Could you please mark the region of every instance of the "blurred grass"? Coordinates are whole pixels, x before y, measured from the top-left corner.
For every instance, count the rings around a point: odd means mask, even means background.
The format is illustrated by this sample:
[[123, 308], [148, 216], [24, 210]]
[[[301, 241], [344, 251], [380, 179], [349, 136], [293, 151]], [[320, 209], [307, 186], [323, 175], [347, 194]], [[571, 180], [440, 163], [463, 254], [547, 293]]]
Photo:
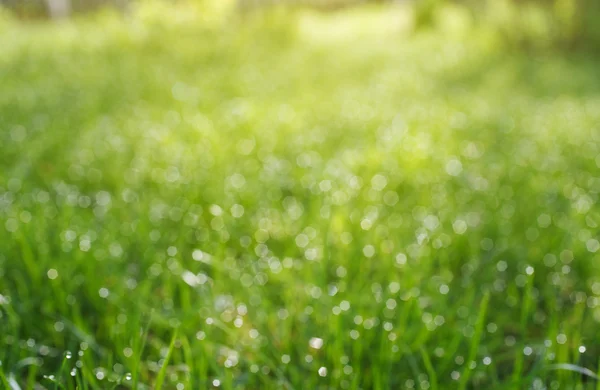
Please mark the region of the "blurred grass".
[[413, 35], [409, 10], [402, 7], [364, 7], [327, 15], [301, 10], [291, 13], [280, 9], [237, 16], [224, 11], [207, 13], [189, 3], [171, 7], [154, 3], [141, 8], [125, 19], [106, 13], [56, 24], [3, 22], [0, 26], [0, 221], [0, 345], [2, 381], [80, 388], [151, 388], [159, 381], [164, 388], [435, 388], [594, 388], [592, 379], [552, 366], [564, 363], [593, 369], [597, 367], [600, 278], [598, 251], [600, 139], [600, 80], [597, 76], [598, 58], [591, 53], [527, 53], [511, 50], [491, 29], [464, 24], [461, 14], [450, 10], [436, 28]]

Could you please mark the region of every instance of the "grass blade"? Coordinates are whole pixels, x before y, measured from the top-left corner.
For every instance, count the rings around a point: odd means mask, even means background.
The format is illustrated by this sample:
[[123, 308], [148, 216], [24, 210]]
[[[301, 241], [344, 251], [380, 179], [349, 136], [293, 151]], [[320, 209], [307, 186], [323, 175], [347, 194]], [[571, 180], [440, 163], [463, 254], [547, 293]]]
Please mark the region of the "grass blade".
[[590, 369], [572, 364], [566, 363], [556, 364], [546, 367], [550, 370], [566, 370], [578, 373], [594, 379], [596, 380], [600, 380], [600, 377]]
[[432, 364], [428, 354], [425, 348], [421, 347], [420, 349], [420, 353], [422, 358], [429, 377], [430, 387], [431, 390], [437, 390], [438, 386], [437, 377], [435, 370]]
[[469, 368], [469, 363], [474, 360], [475, 360], [481, 339], [482, 334], [484, 326], [489, 299], [489, 292], [486, 292], [481, 302], [479, 309], [479, 314], [477, 320], [475, 332], [471, 343], [469, 351], [469, 355], [466, 366], [462, 373], [460, 382], [459, 389], [464, 390], [466, 387], [470, 378], [471, 372], [471, 368]]
[[136, 349], [138, 349], [138, 353], [133, 367], [132, 374], [132, 388], [137, 390], [138, 386], [139, 376], [139, 372], [140, 364], [142, 359], [143, 353], [147, 339], [149, 329], [152, 322], [153, 311], [150, 312], [150, 317], [146, 326], [144, 329], [138, 344]]
[[0, 383], [4, 388], [9, 389], [11, 388], [5, 375], [2, 369], [0, 369]]
[[177, 336], [178, 331], [175, 329], [167, 354], [164, 359], [164, 361], [156, 379], [155, 386], [155, 390], [161, 390], [165, 378], [168, 365], [170, 358], [172, 354]]

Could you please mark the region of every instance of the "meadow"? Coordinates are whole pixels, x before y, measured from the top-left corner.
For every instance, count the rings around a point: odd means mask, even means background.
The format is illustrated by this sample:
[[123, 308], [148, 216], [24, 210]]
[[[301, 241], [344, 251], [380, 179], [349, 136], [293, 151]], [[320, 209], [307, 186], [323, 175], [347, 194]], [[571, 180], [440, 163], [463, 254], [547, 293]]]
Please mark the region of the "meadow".
[[223, 17], [182, 5], [141, 8], [125, 18], [107, 13], [61, 22], [19, 22], [0, 16], [0, 388], [12, 389], [481, 389], [599, 389], [600, 325], [600, 58], [590, 53], [516, 50], [484, 27], [465, 24], [460, 13], [452, 13], [438, 28], [413, 33], [403, 7], [361, 7], [333, 13], [276, 10]]

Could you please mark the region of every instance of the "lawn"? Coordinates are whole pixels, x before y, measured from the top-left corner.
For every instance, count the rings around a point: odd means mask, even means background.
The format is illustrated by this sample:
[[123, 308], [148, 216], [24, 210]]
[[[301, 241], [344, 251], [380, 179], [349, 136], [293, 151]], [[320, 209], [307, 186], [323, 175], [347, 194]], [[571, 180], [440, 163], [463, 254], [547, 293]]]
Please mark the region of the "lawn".
[[124, 19], [108, 13], [61, 23], [0, 21], [0, 388], [19, 389], [277, 389], [546, 389], [596, 389], [600, 352], [600, 57], [582, 53], [546, 52], [527, 53], [505, 45], [486, 28], [463, 26], [457, 14], [437, 29], [412, 34], [407, 26], [405, 8], [360, 8], [332, 13], [290, 11], [214, 17], [184, 6], [144, 9]]

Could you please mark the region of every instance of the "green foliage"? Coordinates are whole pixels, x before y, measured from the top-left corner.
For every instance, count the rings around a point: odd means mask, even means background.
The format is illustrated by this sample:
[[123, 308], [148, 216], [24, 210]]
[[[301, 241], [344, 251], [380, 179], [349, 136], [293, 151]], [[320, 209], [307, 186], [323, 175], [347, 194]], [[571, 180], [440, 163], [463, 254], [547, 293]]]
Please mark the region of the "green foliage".
[[430, 27], [434, 25], [436, 20], [436, 14], [439, 10], [444, 1], [438, 0], [424, 0], [416, 3], [415, 8], [415, 26], [418, 30], [424, 27]]
[[[596, 0], [489, 0], [485, 1], [463, 0], [415, 0], [403, 2], [400, 8], [408, 5], [411, 9], [414, 30], [419, 31], [439, 27], [449, 13], [462, 9], [461, 13], [469, 15], [467, 25], [475, 21], [499, 32], [508, 44], [521, 49], [531, 50], [548, 49], [573, 50], [597, 50], [600, 46], [600, 3]], [[219, 15], [226, 14], [234, 20], [241, 14], [251, 13], [258, 10], [260, 14], [265, 8], [281, 8], [285, 9], [308, 8], [325, 11], [331, 11], [349, 8], [365, 2], [360, 0], [179, 0], [176, 4], [186, 3], [202, 9], [204, 13], [211, 14], [216, 10]], [[174, 3], [166, 0], [67, 0], [70, 5], [71, 12], [76, 14], [109, 9], [128, 14], [133, 9], [152, 2], [158, 8], [172, 8]], [[0, 0], [0, 5], [9, 10], [20, 19], [48, 18], [48, 7], [43, 0]], [[367, 0], [366, 3], [379, 5], [391, 2], [384, 0]], [[285, 17], [281, 23], [286, 23]]]
[[500, 32], [508, 43], [525, 49], [576, 49], [595, 50], [600, 47], [600, 30], [598, 22], [600, 15], [600, 2], [593, 0], [550, 0], [546, 1], [526, 0], [492, 0], [483, 2], [430, 0], [416, 1], [417, 18], [417, 25], [432, 26], [436, 24], [436, 15], [443, 14], [450, 5], [459, 5], [471, 11], [475, 20], [482, 24], [492, 27]]
[[1, 28], [0, 86], [0, 386], [94, 389], [303, 388], [594, 388], [589, 371], [597, 367], [600, 310], [600, 207], [600, 108], [597, 58], [588, 53], [531, 55], [505, 50], [490, 26], [455, 29], [468, 17], [459, 11], [438, 17], [443, 27], [421, 34], [409, 34], [398, 8], [364, 8], [326, 15], [308, 12], [231, 15], [220, 7], [207, 14], [201, 6], [187, 3], [172, 8], [154, 3], [140, 8], [127, 19], [108, 14], [57, 24], [8, 24]]

